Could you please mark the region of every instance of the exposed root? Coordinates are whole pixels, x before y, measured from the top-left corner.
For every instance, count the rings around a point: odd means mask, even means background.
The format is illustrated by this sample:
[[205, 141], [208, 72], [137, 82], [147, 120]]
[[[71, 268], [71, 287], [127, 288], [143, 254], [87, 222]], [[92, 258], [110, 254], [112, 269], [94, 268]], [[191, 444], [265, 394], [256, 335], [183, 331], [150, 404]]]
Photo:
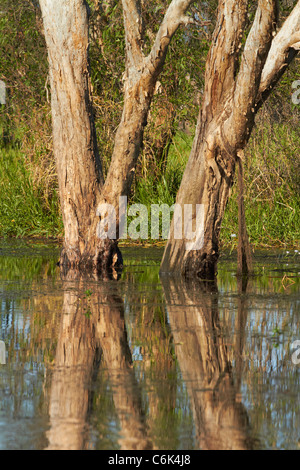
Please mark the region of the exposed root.
[[237, 271], [238, 275], [247, 275], [252, 273], [253, 269], [252, 257], [251, 248], [246, 227], [245, 215], [244, 200], [244, 191], [243, 168], [242, 161], [240, 157], [238, 157], [238, 184], [239, 188], [238, 207], [239, 225], [238, 229], [239, 233], [237, 255]]

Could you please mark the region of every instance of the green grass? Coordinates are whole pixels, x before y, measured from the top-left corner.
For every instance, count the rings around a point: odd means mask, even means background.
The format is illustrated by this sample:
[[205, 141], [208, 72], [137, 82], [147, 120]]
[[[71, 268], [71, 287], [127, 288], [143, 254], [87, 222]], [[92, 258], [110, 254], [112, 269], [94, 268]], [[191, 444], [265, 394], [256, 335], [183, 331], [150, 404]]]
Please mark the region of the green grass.
[[[245, 194], [246, 218], [248, 232], [252, 244], [259, 246], [299, 246], [300, 236], [300, 222], [299, 211], [300, 207], [299, 182], [300, 161], [299, 156], [299, 130], [294, 128], [287, 122], [269, 124], [260, 122], [254, 132], [247, 148], [246, 157], [244, 168], [246, 189]], [[233, 190], [232, 198], [229, 202], [222, 226], [222, 239], [228, 243], [232, 233], [237, 234], [237, 186]]]
[[[251, 244], [258, 247], [285, 246], [299, 246], [300, 237], [299, 226], [300, 228], [299, 211], [300, 207], [299, 200], [295, 195], [294, 199], [289, 201], [290, 207], [285, 206], [280, 202], [282, 197], [279, 189], [275, 194], [275, 198], [271, 201], [259, 201], [246, 199], [246, 219], [247, 229]], [[237, 201], [237, 194], [235, 189], [226, 209], [225, 215], [222, 223], [221, 236], [222, 242], [233, 247], [237, 244], [238, 226]]]
[[132, 202], [143, 204], [149, 209], [151, 204], [160, 204], [164, 203], [170, 206], [174, 204], [177, 192], [179, 188], [185, 167], [191, 149], [193, 138], [179, 131], [175, 136], [170, 147], [165, 168], [163, 171], [159, 168], [143, 177], [137, 179], [134, 190], [134, 194]]
[[[299, 159], [297, 151], [299, 144], [299, 132], [290, 128], [288, 123], [276, 123], [271, 126], [259, 124], [255, 131], [247, 149], [244, 167], [246, 188], [245, 199], [247, 228], [252, 246], [299, 246], [300, 234]], [[62, 235], [63, 229], [59, 208], [58, 196], [55, 190], [45, 192], [43, 181], [33, 179], [32, 166], [28, 166], [21, 150], [12, 147], [0, 149], [0, 236], [22, 236], [57, 237]], [[149, 171], [145, 168], [142, 177], [137, 178], [130, 203], [140, 203], [146, 206], [149, 212], [151, 204], [166, 204], [170, 206], [174, 203], [188, 157], [191, 149], [193, 138], [179, 131], [175, 136], [164, 167]], [[221, 228], [221, 243], [234, 248], [237, 242], [238, 229], [237, 186], [234, 185]]]
[[[247, 148], [244, 167], [246, 188], [245, 193], [246, 218], [247, 228], [251, 243], [255, 246], [299, 246], [300, 238], [300, 217], [299, 174], [300, 166], [298, 153], [299, 149], [299, 131], [291, 129], [288, 123], [276, 123], [271, 126], [264, 123], [259, 123]], [[164, 203], [170, 206], [174, 203], [186, 163], [190, 153], [193, 139], [180, 131], [175, 137], [169, 151], [167, 164], [164, 173], [157, 172], [149, 175], [145, 178], [138, 178], [135, 188], [133, 201], [143, 204], [149, 208], [151, 204], [160, 204]], [[221, 243], [233, 248], [237, 245], [238, 225], [237, 186], [234, 185], [231, 197], [227, 206], [221, 229]]]
[[62, 234], [62, 223], [60, 218], [58, 198], [54, 190], [50, 198], [45, 198], [43, 185], [35, 186], [33, 180], [30, 170], [26, 167], [25, 163], [24, 156], [20, 150], [16, 148], [0, 148], [0, 236], [11, 236], [22, 237], [27, 236], [56, 237]]

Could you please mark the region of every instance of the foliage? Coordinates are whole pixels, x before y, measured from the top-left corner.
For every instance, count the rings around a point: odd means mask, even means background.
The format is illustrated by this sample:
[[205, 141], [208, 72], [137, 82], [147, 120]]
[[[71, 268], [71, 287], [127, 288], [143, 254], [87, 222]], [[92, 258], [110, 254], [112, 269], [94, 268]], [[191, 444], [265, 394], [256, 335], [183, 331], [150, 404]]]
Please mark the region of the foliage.
[[[62, 228], [51, 136], [51, 120], [47, 57], [38, 2], [19, 0], [2, 0], [0, 18], [0, 79], [5, 81], [8, 91], [8, 105], [0, 107], [0, 235], [16, 235], [61, 236]], [[139, 202], [149, 207], [152, 203], [173, 205], [190, 150], [204, 85], [204, 69], [211, 36], [214, 27], [217, 4], [216, 0], [195, 3], [191, 15], [211, 23], [204, 27], [191, 25], [178, 31], [171, 43], [144, 134], [144, 144], [136, 171], [130, 202]], [[255, 244], [299, 244], [299, 162], [298, 151], [300, 109], [291, 103], [292, 82], [297, 79], [297, 62], [285, 74], [258, 116], [257, 125], [246, 153], [245, 171], [247, 219], [251, 240]], [[89, 0], [91, 10], [90, 23], [90, 63], [98, 143], [105, 173], [108, 169], [115, 135], [122, 114], [125, 61], [124, 54], [125, 43], [121, 1], [111, 0], [101, 2]], [[148, 53], [169, 1], [155, 0], [150, 2], [141, 1], [144, 32], [144, 53]], [[223, 224], [222, 241], [235, 247], [236, 238], [230, 236], [237, 233], [236, 187], [234, 186]], [[287, 1], [282, 4], [284, 17], [288, 14], [292, 2]], [[249, 13], [256, 7], [254, 1]]]
[[42, 23], [36, 2], [15, 0], [11, 1], [4, 0], [1, 4], [0, 23], [0, 79], [5, 82], [7, 90], [7, 106], [0, 106], [0, 153], [1, 195], [0, 204], [1, 210], [0, 233], [14, 235], [57, 235], [61, 230], [55, 168], [52, 151], [49, 94], [47, 55], [42, 30]]
[[30, 170], [26, 167], [22, 153], [18, 150], [6, 148], [7, 149], [0, 149], [0, 172], [1, 176], [0, 185], [0, 231], [1, 235], [30, 236], [59, 236], [62, 232], [62, 226], [60, 218], [57, 216], [59, 208], [58, 196], [56, 192], [52, 193], [49, 199], [45, 193], [45, 189], [42, 183], [39, 185], [34, 184]]

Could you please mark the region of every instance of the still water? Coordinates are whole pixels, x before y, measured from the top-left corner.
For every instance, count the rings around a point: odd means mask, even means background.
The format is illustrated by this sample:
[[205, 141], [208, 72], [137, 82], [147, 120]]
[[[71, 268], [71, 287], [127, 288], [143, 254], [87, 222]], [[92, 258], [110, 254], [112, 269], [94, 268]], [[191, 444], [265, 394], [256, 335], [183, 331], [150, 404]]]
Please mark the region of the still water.
[[185, 284], [182, 280], [159, 276], [159, 266], [162, 252], [160, 248], [123, 248], [125, 266], [119, 280], [100, 282], [93, 278], [77, 279], [71, 274], [62, 280], [57, 265], [59, 247], [54, 244], [28, 241], [0, 242], [0, 339], [5, 347], [5, 364], [0, 364], [0, 449], [158, 449], [162, 450], [223, 449], [300, 449], [300, 359], [295, 342], [300, 340], [300, 255], [294, 250], [259, 252], [255, 253], [255, 276], [244, 285], [236, 278], [236, 254], [224, 254], [220, 259], [217, 285], [202, 283]]

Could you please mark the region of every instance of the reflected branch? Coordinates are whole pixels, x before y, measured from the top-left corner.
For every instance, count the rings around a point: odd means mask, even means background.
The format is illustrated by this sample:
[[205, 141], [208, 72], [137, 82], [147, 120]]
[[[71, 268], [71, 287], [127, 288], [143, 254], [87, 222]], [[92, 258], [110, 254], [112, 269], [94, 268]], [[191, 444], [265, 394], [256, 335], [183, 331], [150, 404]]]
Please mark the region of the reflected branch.
[[97, 293], [98, 297], [97, 302], [93, 302], [92, 307], [92, 319], [96, 337], [101, 345], [103, 356], [110, 379], [113, 392], [114, 402], [120, 422], [122, 431], [122, 436], [119, 442], [122, 449], [127, 450], [136, 449], [143, 450], [152, 448], [152, 444], [147, 437], [145, 419], [143, 414], [140, 390], [133, 369], [131, 352], [129, 347], [124, 317], [124, 308], [122, 299], [117, 295], [111, 293], [109, 294], [101, 293], [101, 286]]

